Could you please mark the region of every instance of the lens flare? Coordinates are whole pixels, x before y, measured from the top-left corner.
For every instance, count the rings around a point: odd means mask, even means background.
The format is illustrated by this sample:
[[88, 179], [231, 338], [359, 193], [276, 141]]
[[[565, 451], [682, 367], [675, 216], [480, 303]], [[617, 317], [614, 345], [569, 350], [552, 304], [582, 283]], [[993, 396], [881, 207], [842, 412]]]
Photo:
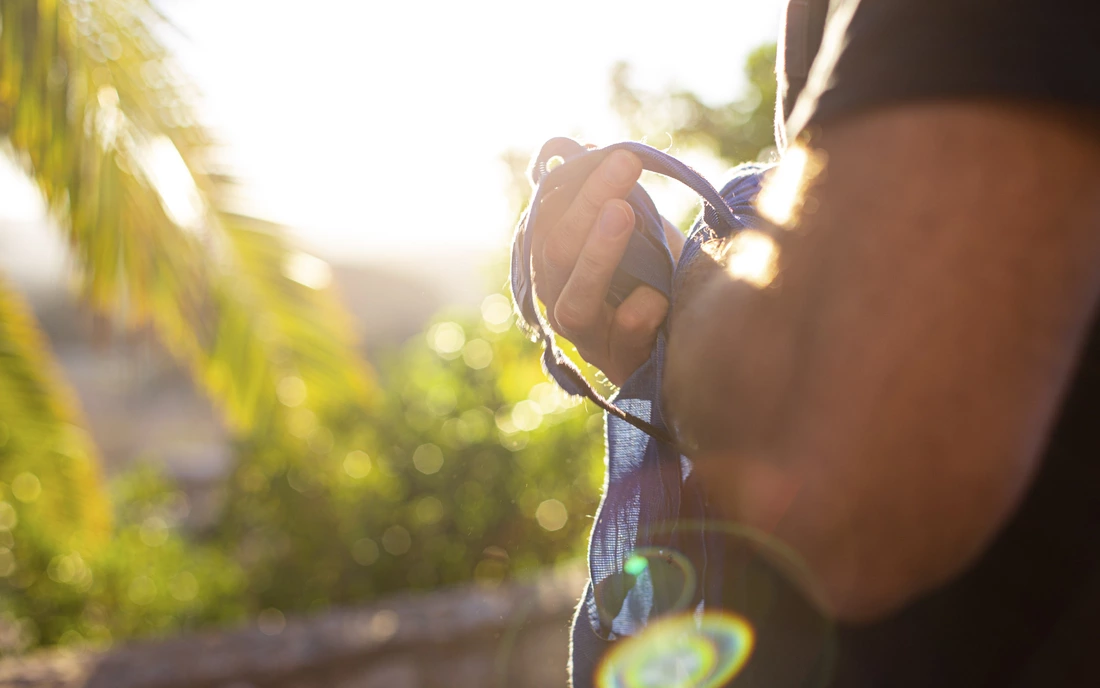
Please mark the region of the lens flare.
[[624, 569], [628, 574], [636, 576], [641, 574], [648, 566], [648, 561], [645, 557], [635, 554], [628, 559], [624, 565]]
[[647, 575], [651, 587], [657, 614], [673, 613], [685, 610], [691, 602], [696, 589], [697, 574], [694, 567], [688, 558], [674, 549], [665, 547], [649, 547], [636, 549], [624, 564], [624, 571], [636, 577]]
[[649, 625], [643, 633], [620, 642], [607, 655], [597, 672], [596, 681], [597, 688], [719, 688], [732, 679], [743, 667], [752, 653], [755, 637], [751, 625], [741, 617], [724, 612], [706, 612], [698, 618], [690, 614], [664, 618]]
[[[636, 550], [627, 557], [620, 572], [612, 574], [597, 582], [594, 588], [594, 597], [602, 624], [607, 628], [613, 627], [630, 595], [640, 595], [645, 601], [651, 615], [656, 616], [671, 614], [686, 610], [692, 602], [697, 586], [698, 575], [690, 559], [683, 554], [669, 547], [644, 547]], [[629, 625], [615, 628], [615, 632], [629, 635], [640, 630]]]
[[[691, 688], [719, 688], [730, 683], [779, 688], [823, 688], [831, 683], [836, 664], [837, 642], [835, 622], [812, 600], [821, 599], [820, 583], [794, 550], [772, 534], [740, 524], [713, 519], [683, 518], [651, 525], [646, 532], [649, 544], [638, 547], [624, 557], [620, 569], [591, 582], [594, 607], [586, 601], [576, 622], [590, 624], [591, 631], [608, 642], [597, 658], [574, 657], [574, 680], [603, 688], [645, 688], [651, 686]], [[503, 639], [497, 657], [499, 686], [516, 685], [514, 678], [528, 670], [529, 655], [519, 650], [514, 633]], [[651, 543], [678, 542], [676, 548]]]
[[780, 226], [789, 227], [797, 223], [799, 213], [805, 200], [805, 192], [824, 166], [823, 155], [819, 152], [812, 152], [802, 145], [797, 145], [790, 148], [783, 156], [781, 163], [769, 177], [757, 199], [757, 207], [762, 216]]
[[735, 279], [743, 281], [761, 289], [770, 285], [777, 275], [778, 267], [779, 248], [773, 239], [766, 234], [755, 230], [743, 230], [732, 237], [726, 242], [720, 259], [724, 265], [728, 274]]

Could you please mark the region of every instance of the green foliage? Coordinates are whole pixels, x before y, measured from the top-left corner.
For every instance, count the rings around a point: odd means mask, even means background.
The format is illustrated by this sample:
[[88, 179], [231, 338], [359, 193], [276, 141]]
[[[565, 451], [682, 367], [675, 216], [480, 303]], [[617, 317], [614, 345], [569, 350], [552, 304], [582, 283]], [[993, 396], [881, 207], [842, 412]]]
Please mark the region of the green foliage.
[[[479, 318], [462, 314], [440, 321], [384, 361], [376, 385], [355, 355], [346, 316], [327, 287], [324, 265], [291, 249], [278, 227], [225, 212], [227, 179], [211, 171], [210, 138], [194, 121], [191, 89], [156, 38], [164, 22], [147, 0], [4, 0], [0, 5], [0, 144], [36, 180], [71, 248], [86, 302], [119, 323], [152, 330], [218, 404], [234, 434], [238, 458], [215, 523], [201, 534], [181, 531], [188, 504], [182, 492], [148, 467], [116, 479], [109, 503], [95, 473], [96, 456], [27, 308], [0, 283], [0, 654], [54, 643], [104, 642], [248, 619], [271, 607], [292, 612], [373, 599], [385, 593], [475, 580], [488, 585], [582, 553], [603, 478], [602, 417], [590, 407], [567, 399], [541, 373], [538, 350], [514, 329], [507, 300], [499, 294], [487, 298]], [[754, 158], [771, 137], [770, 49], [753, 53], [749, 74], [758, 94], [726, 106], [710, 107], [688, 92], [648, 96], [629, 89], [625, 69], [617, 71], [619, 111], [642, 133], [671, 133], [733, 161]], [[164, 156], [184, 166], [191, 215], [158, 180]]]
[[[97, 452], [88, 437], [78, 426], [81, 421], [73, 396], [55, 370], [44, 339], [36, 327], [28, 306], [0, 280], [0, 482], [14, 489], [15, 496], [9, 495], [0, 504], [0, 527], [9, 522], [8, 531], [17, 526], [33, 533], [50, 549], [65, 546], [74, 537], [89, 545], [102, 541], [109, 528], [109, 507], [100, 487]], [[0, 560], [12, 556], [0, 550]]]
[[[501, 294], [486, 298], [480, 319], [463, 314], [439, 322], [386, 358], [380, 388], [369, 410], [348, 405], [322, 425], [311, 409], [289, 397], [285, 423], [266, 436], [252, 435], [237, 444], [239, 462], [224, 491], [224, 506], [214, 527], [200, 534], [179, 531], [188, 509], [185, 495], [148, 466], [126, 473], [113, 483], [114, 536], [95, 548], [75, 537], [52, 546], [22, 522], [0, 526], [0, 653], [42, 644], [96, 642], [154, 635], [255, 617], [268, 607], [291, 613], [365, 601], [400, 590], [424, 589], [473, 580], [488, 586], [582, 554], [603, 477], [602, 415], [566, 396], [541, 373], [538, 347], [524, 339], [513, 325], [510, 304]], [[0, 486], [0, 504], [14, 501], [10, 490]]]
[[[290, 248], [279, 227], [224, 211], [230, 181], [212, 168], [212, 141], [190, 110], [196, 94], [156, 36], [168, 28], [148, 0], [6, 0], [0, 3], [0, 146], [39, 187], [58, 228], [64, 232], [86, 304], [130, 329], [151, 329], [221, 408], [227, 424], [241, 436], [281, 442], [295, 418], [311, 417], [316, 425], [335, 413], [362, 406], [370, 398], [371, 380], [356, 353], [348, 319], [327, 285], [326, 265]], [[158, 487], [136, 492], [117, 505], [119, 520], [112, 530], [107, 496], [98, 478], [96, 452], [80, 425], [78, 409], [55, 367], [28, 308], [0, 282], [0, 650], [86, 638], [128, 637], [232, 618], [243, 613], [243, 579], [235, 561], [204, 545], [187, 543], [156, 510]], [[149, 534], [164, 522], [163, 536]]]
[[133, 328], [152, 327], [168, 350], [189, 368], [223, 410], [227, 422], [240, 432], [265, 432], [280, 421], [285, 407], [274, 402], [278, 386], [290, 377], [306, 387], [306, 404], [319, 413], [326, 407], [363, 402], [370, 384], [354, 351], [352, 337], [325, 282], [300, 268], [305, 257], [289, 248], [278, 227], [226, 213], [229, 180], [213, 172], [212, 141], [191, 110], [195, 92], [156, 36], [168, 26], [147, 0], [107, 0], [103, 2], [14, 0], [0, 4], [0, 140], [38, 185], [66, 236], [80, 277], [81, 291], [89, 305]]
[[[0, 3], [0, 146], [36, 183], [69, 247], [84, 302], [120, 325], [153, 331], [222, 410], [228, 426], [242, 437], [277, 443], [307, 415], [315, 425], [369, 402], [371, 383], [365, 366], [357, 357], [348, 320], [328, 286], [325, 265], [290, 248], [279, 227], [226, 212], [229, 180], [214, 170], [211, 137], [197, 124], [192, 107], [196, 93], [157, 38], [166, 22], [148, 0], [6, 0]], [[95, 449], [81, 429], [78, 408], [55, 370], [43, 338], [23, 303], [0, 282], [0, 648], [13, 649], [68, 639], [126, 637], [240, 615], [242, 580], [233, 560], [168, 531], [163, 543], [149, 545], [147, 515], [139, 522], [122, 518], [111, 531], [108, 501], [97, 475]], [[152, 494], [144, 494], [141, 509], [153, 508]]]
[[[158, 634], [240, 618], [244, 610], [241, 603], [245, 580], [237, 564], [213, 547], [189, 542], [177, 529], [188, 508], [186, 498], [149, 468], [141, 468], [120, 479], [114, 486], [116, 525], [112, 538], [93, 548], [75, 537], [63, 544], [45, 540], [40, 531], [19, 524], [0, 530], [0, 544], [9, 555], [0, 557], [0, 573], [5, 583], [0, 588], [0, 653], [17, 652], [39, 644], [90, 642], [102, 644], [117, 639]], [[12, 489], [2, 489], [0, 496], [11, 500]]]
[[622, 120], [631, 128], [633, 137], [661, 141], [668, 134], [677, 144], [705, 149], [731, 165], [766, 158], [774, 146], [774, 110], [777, 90], [775, 74], [776, 46], [771, 43], [752, 50], [743, 69], [749, 86], [740, 97], [725, 104], [709, 105], [693, 92], [682, 90], [673, 90], [661, 93], [643, 93], [630, 86], [630, 67], [622, 62], [612, 72], [612, 104]]
[[249, 607], [299, 610], [369, 599], [399, 589], [425, 589], [475, 579], [488, 584], [581, 553], [598, 497], [602, 471], [602, 418], [587, 406], [569, 399], [546, 380], [538, 364], [538, 350], [510, 326], [510, 308], [503, 296], [488, 297], [483, 318], [440, 321], [381, 364], [383, 397], [369, 415], [350, 415], [334, 428], [335, 437], [323, 429], [312, 431], [298, 453], [284, 454], [283, 448], [251, 444], [241, 447], [245, 458], [231, 483], [226, 515], [217, 534], [227, 549], [234, 549], [249, 581]]

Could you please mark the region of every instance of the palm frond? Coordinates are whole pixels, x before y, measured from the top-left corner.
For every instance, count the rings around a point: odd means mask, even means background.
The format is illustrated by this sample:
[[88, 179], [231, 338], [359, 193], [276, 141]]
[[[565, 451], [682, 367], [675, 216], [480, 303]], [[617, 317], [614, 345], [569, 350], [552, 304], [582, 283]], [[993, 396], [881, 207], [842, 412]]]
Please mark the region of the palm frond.
[[277, 225], [244, 216], [222, 214], [221, 225], [234, 261], [231, 273], [220, 276], [217, 327], [205, 372], [207, 384], [241, 422], [248, 422], [249, 416], [271, 417], [281, 405], [310, 409], [322, 418], [339, 409], [366, 400], [370, 389], [368, 371], [349, 350], [354, 336], [350, 318], [333, 294], [327, 264], [290, 248]]
[[57, 547], [79, 547], [103, 538], [109, 527], [109, 508], [102, 490], [95, 447], [80, 426], [80, 415], [75, 398], [56, 371], [49, 349], [28, 307], [4, 282], [0, 281], [0, 480], [5, 484], [0, 499], [16, 512], [16, 519]]
[[167, 348], [191, 370], [223, 410], [231, 426], [242, 431], [268, 426], [282, 411], [276, 392], [285, 380], [300, 380], [305, 393], [299, 403], [318, 413], [322, 406], [361, 403], [369, 389], [368, 374], [354, 351], [353, 339], [331, 290], [301, 285], [286, 268], [299, 258], [275, 225], [248, 221], [225, 212], [228, 182], [212, 165], [214, 143], [190, 109], [197, 96], [158, 38], [166, 23], [147, 0], [6, 0], [0, 7], [0, 138], [39, 186], [67, 237], [78, 269], [83, 295], [94, 307], [134, 327], [151, 325]]

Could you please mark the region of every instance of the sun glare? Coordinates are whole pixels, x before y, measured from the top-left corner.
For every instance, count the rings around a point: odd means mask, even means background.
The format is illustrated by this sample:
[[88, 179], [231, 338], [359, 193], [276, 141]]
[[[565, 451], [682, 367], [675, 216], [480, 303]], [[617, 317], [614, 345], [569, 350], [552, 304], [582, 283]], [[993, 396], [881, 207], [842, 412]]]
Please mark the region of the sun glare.
[[166, 212], [172, 221], [182, 228], [194, 230], [201, 228], [205, 211], [205, 206], [186, 163], [171, 140], [162, 136], [142, 148], [141, 155], [143, 170], [158, 193]]
[[287, 257], [283, 271], [285, 276], [292, 280], [309, 288], [319, 290], [328, 287], [332, 280], [332, 270], [327, 262], [304, 252], [296, 252]]
[[778, 260], [779, 250], [774, 240], [765, 233], [754, 230], [744, 230], [731, 237], [722, 247], [721, 254], [717, 257], [724, 265], [727, 273], [733, 278], [744, 281], [758, 288], [767, 287], [774, 279], [778, 271]]
[[[482, 0], [471, 3], [346, 3], [318, 0], [304, 16], [292, 2], [175, 2], [166, 9], [183, 39], [172, 38], [187, 72], [194, 75], [204, 95], [199, 114], [225, 144], [219, 161], [241, 181], [235, 192], [242, 211], [290, 226], [318, 255], [350, 261], [468, 249], [497, 252], [506, 245], [516, 216], [505, 190], [509, 181], [499, 156], [510, 149], [532, 154], [550, 136], [566, 135], [604, 145], [631, 135], [609, 105], [610, 71], [619, 59], [631, 63], [638, 87], [657, 90], [674, 81], [716, 102], [739, 96], [739, 66], [750, 49], [778, 35], [779, 0], [718, 4], [688, 0], [664, 21], [666, 31], [691, 31], [702, 14], [731, 29], [732, 44], [699, 44], [690, 51], [657, 51], [633, 38], [653, 29], [651, 4], [559, 0], [551, 13], [537, 4]], [[532, 50], [530, 46], [551, 45], [574, 30], [579, 15], [590, 26], [617, 26], [591, 50]], [[446, 211], [446, 221], [421, 223], [415, 232], [394, 231], [408, 223], [410, 209], [426, 204]], [[249, 35], [248, 51], [241, 51], [240, 35]], [[470, 22], [469, 17], [484, 15], [496, 21]]]
[[757, 208], [763, 217], [780, 226], [789, 227], [796, 223], [803, 204], [805, 191], [813, 179], [820, 171], [823, 165], [817, 154], [812, 154], [805, 146], [797, 145], [789, 149], [784, 155], [780, 164], [769, 177], [757, 200]]

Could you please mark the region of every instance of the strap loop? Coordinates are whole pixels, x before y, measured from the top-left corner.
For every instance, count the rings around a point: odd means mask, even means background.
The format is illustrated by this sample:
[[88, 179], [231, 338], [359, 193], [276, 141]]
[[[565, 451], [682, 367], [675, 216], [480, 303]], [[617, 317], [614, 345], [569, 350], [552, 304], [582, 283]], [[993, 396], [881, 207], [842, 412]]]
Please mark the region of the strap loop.
[[[544, 343], [543, 365], [546, 371], [566, 392], [588, 398], [608, 413], [620, 418], [662, 442], [673, 443], [671, 434], [619, 408], [593, 388], [580, 371], [556, 345], [553, 333], [537, 304], [532, 277], [532, 231], [543, 199], [551, 190], [574, 196], [596, 167], [615, 150], [628, 150], [640, 159], [644, 169], [664, 175], [681, 182], [704, 199], [704, 221], [719, 235], [731, 234], [744, 224], [728, 207], [716, 189], [692, 168], [666, 153], [637, 142], [625, 142], [590, 151], [572, 139], [558, 137], [546, 142], [532, 163], [529, 174], [536, 193], [517, 228], [514, 240], [511, 269], [511, 287], [521, 326], [531, 337]], [[665, 238], [662, 222], [652, 201], [643, 189], [636, 185], [627, 199], [635, 210], [636, 226], [610, 291], [610, 297], [620, 301], [640, 283], [646, 283], [670, 296], [674, 261]], [[550, 165], [555, 158], [563, 159], [563, 164]]]

